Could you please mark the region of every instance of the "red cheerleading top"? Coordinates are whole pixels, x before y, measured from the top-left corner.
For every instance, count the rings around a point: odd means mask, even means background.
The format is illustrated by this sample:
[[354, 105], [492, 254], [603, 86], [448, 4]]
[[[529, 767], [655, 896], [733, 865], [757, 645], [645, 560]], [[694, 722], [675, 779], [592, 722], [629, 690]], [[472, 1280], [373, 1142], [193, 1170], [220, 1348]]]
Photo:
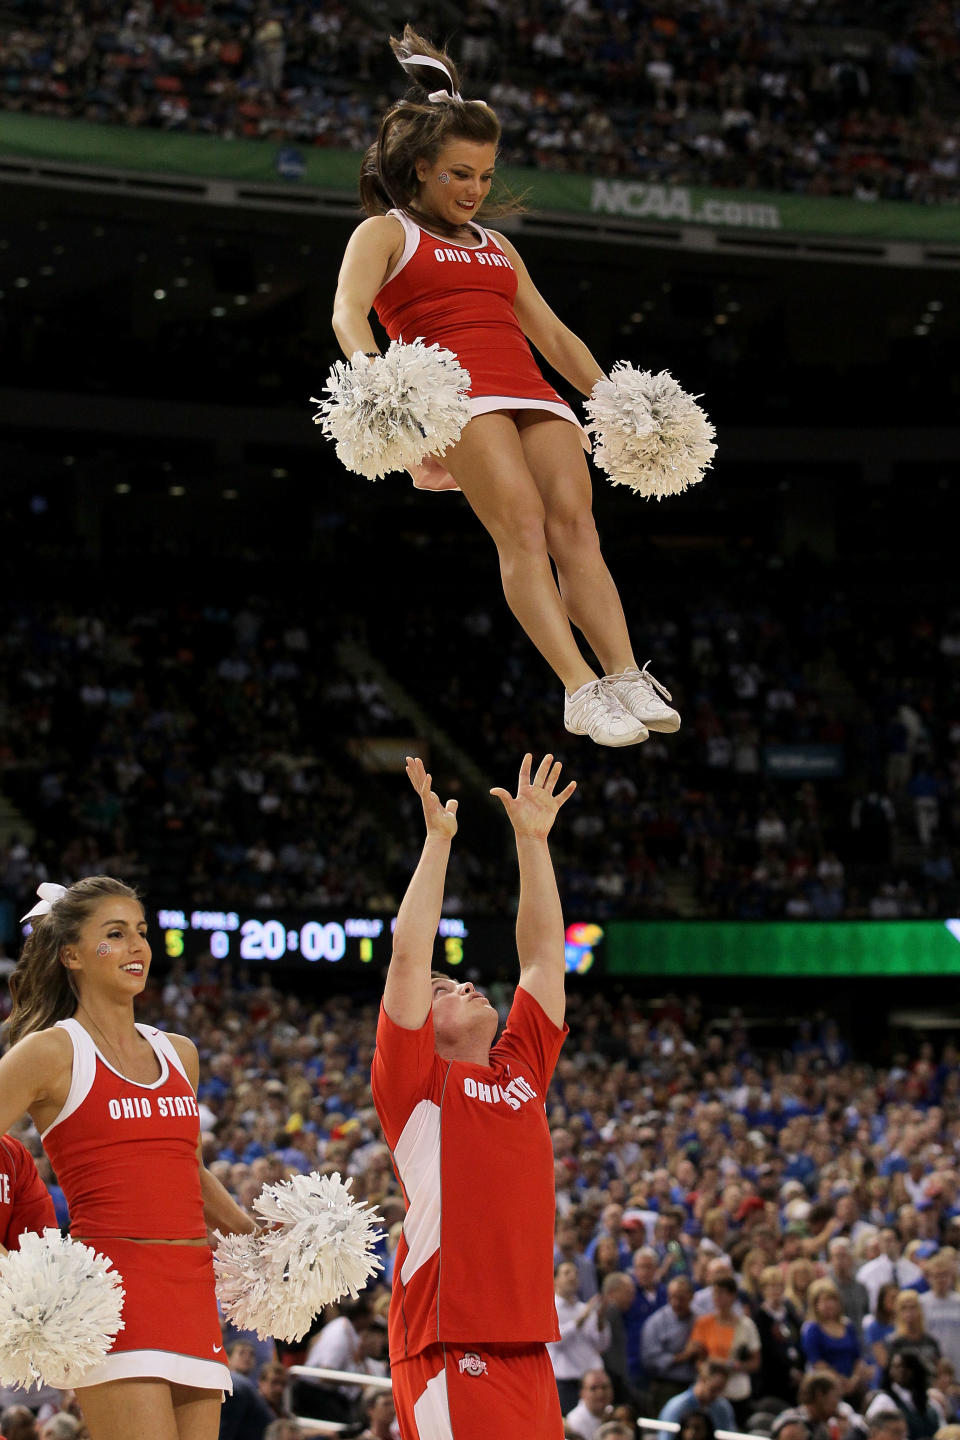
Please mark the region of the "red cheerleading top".
[[74, 1051], [71, 1086], [64, 1108], [40, 1137], [68, 1202], [72, 1235], [93, 1239], [116, 1237], [150, 1240], [204, 1239], [206, 1235], [198, 1166], [199, 1108], [179, 1055], [166, 1035], [154, 1028], [138, 1024], [136, 1028], [152, 1047], [162, 1073], [152, 1084], [140, 1084], [121, 1075], [107, 1061], [85, 1029], [74, 1018], [57, 1023], [70, 1034]]
[[371, 1080], [373, 1097], [407, 1206], [395, 1259], [389, 1323], [390, 1361], [410, 1358], [434, 1343], [538, 1343], [559, 1339], [553, 1280], [555, 1204], [554, 1159], [545, 1101], [567, 1028], [555, 1026], [532, 995], [518, 985], [503, 1035], [491, 1051], [488, 1065], [445, 1059], [436, 1054], [432, 1012], [417, 1030], [398, 1027], [381, 1006]]
[[11, 1251], [19, 1249], [20, 1236], [26, 1231], [41, 1232], [47, 1227], [57, 1228], [57, 1221], [52, 1199], [37, 1170], [34, 1160], [21, 1141], [7, 1134], [0, 1135], [0, 1245]]
[[[453, 352], [470, 376], [469, 405], [472, 416], [495, 410], [545, 409], [578, 426], [586, 450], [590, 443], [571, 408], [542, 376], [513, 308], [519, 282], [511, 261], [495, 237], [480, 225], [470, 222], [479, 242], [470, 246], [431, 234], [398, 209], [387, 212], [402, 223], [405, 234], [404, 248], [396, 268], [374, 298], [374, 308], [390, 339], [409, 343], [419, 338], [427, 345], [437, 343]], [[419, 488], [458, 489], [450, 476], [435, 461], [421, 474], [413, 473]]]

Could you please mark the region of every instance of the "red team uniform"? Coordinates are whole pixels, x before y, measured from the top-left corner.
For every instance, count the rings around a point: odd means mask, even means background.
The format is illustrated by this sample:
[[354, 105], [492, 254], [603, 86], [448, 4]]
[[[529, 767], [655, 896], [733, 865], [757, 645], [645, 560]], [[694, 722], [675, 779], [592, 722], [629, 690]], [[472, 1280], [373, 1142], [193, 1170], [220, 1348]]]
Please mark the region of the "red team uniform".
[[162, 1032], [138, 1023], [137, 1030], [151, 1044], [161, 1072], [151, 1085], [131, 1081], [112, 1068], [80, 1023], [70, 1018], [58, 1024], [70, 1034], [74, 1051], [71, 1086], [64, 1108], [40, 1137], [69, 1203], [72, 1235], [109, 1257], [124, 1281], [123, 1327], [104, 1361], [84, 1376], [84, 1386], [124, 1378], [154, 1376], [194, 1387], [231, 1391], [232, 1384], [225, 1360], [216, 1304], [211, 1250], [207, 1246], [136, 1243], [140, 1241], [206, 1240], [198, 1165], [199, 1111], [196, 1098], [174, 1046]]
[[1, 1135], [0, 1140], [0, 1245], [11, 1251], [19, 1249], [19, 1238], [26, 1231], [41, 1232], [46, 1228], [58, 1228], [53, 1202], [38, 1172], [33, 1158], [20, 1141], [9, 1135]]
[[[374, 299], [375, 312], [392, 340], [411, 342], [419, 337], [427, 344], [439, 343], [453, 352], [470, 375], [469, 405], [472, 416], [496, 410], [545, 409], [578, 426], [586, 449], [590, 444], [572, 409], [543, 378], [513, 308], [519, 282], [514, 267], [493, 234], [471, 222], [479, 243], [467, 246], [429, 233], [396, 208], [388, 213], [402, 223], [406, 240], [399, 263]], [[447, 471], [435, 461], [413, 471], [415, 484], [424, 489], [459, 489]]]
[[418, 1030], [401, 1029], [381, 1008], [372, 1074], [372, 1095], [408, 1206], [395, 1258], [390, 1323], [390, 1355], [395, 1403], [404, 1440], [559, 1440], [563, 1433], [556, 1383], [544, 1342], [559, 1339], [553, 1281], [554, 1225], [554, 1160], [544, 1100], [567, 1029], [554, 1026], [532, 995], [518, 986], [505, 1031], [491, 1052], [489, 1066], [440, 1058], [435, 1051], [432, 1013]]

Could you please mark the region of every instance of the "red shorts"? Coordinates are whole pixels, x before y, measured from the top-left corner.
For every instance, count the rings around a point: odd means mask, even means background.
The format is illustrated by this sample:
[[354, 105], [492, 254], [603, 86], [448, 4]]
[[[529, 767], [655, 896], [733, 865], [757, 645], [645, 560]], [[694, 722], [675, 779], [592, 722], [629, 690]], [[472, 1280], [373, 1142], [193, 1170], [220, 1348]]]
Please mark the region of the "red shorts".
[[535, 1440], [563, 1440], [563, 1425], [554, 1373], [545, 1345], [466, 1346], [452, 1343], [432, 1345], [412, 1358], [392, 1364], [393, 1397], [403, 1440]]
[[110, 1259], [122, 1278], [124, 1293], [122, 1315], [123, 1325], [105, 1359], [77, 1383], [84, 1386], [137, 1377], [153, 1377], [200, 1388], [231, 1392], [232, 1380], [225, 1356], [215, 1294], [212, 1252], [206, 1244], [200, 1246], [146, 1243], [109, 1238], [84, 1242]]

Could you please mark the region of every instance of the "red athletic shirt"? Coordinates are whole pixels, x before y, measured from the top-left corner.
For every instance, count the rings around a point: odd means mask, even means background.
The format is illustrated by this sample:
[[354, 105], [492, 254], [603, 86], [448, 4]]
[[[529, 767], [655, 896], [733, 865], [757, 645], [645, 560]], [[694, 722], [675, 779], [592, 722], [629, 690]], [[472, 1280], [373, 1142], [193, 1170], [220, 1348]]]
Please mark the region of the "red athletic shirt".
[[42, 1232], [44, 1228], [57, 1228], [56, 1215], [52, 1200], [37, 1170], [36, 1164], [22, 1142], [9, 1135], [1, 1135], [0, 1140], [0, 1244], [8, 1250], [19, 1250], [19, 1236], [27, 1231]]
[[557, 1028], [526, 990], [518, 986], [504, 1033], [491, 1052], [489, 1066], [442, 1059], [435, 1052], [432, 1013], [418, 1031], [398, 1027], [381, 1008], [372, 1074], [372, 1095], [408, 1206], [395, 1259], [390, 1324], [390, 1360], [409, 1358], [433, 1343], [533, 1343], [559, 1339], [553, 1286], [554, 1160], [545, 1107], [547, 1089], [567, 1030]]
[[519, 281], [511, 262], [493, 236], [480, 225], [471, 225], [479, 243], [471, 246], [439, 238], [422, 229], [399, 211], [390, 212], [404, 227], [407, 242], [397, 267], [374, 299], [374, 309], [391, 339], [411, 342], [419, 337], [427, 344], [438, 343], [452, 351], [471, 376], [470, 397], [494, 396], [506, 399], [546, 401], [570, 411], [555, 390], [543, 379], [513, 307]]
[[83, 1238], [204, 1239], [205, 1233], [198, 1164], [199, 1110], [195, 1096], [173, 1044], [161, 1031], [142, 1025], [136, 1026], [155, 1052], [162, 1073], [153, 1084], [137, 1084], [113, 1070], [82, 1026], [73, 1019], [58, 1022], [72, 1037], [74, 1052], [71, 1088], [63, 1109], [41, 1138], [69, 1204], [72, 1235]]

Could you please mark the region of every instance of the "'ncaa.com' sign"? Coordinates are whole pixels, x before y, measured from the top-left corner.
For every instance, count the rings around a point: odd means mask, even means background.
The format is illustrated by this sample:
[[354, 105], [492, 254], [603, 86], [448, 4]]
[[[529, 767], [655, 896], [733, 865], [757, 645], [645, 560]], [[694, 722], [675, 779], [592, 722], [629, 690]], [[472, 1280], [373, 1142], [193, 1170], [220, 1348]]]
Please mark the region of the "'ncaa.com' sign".
[[690, 188], [616, 180], [593, 180], [590, 206], [591, 212], [659, 220], [773, 230], [782, 228], [779, 207], [773, 204], [715, 197], [698, 200]]

